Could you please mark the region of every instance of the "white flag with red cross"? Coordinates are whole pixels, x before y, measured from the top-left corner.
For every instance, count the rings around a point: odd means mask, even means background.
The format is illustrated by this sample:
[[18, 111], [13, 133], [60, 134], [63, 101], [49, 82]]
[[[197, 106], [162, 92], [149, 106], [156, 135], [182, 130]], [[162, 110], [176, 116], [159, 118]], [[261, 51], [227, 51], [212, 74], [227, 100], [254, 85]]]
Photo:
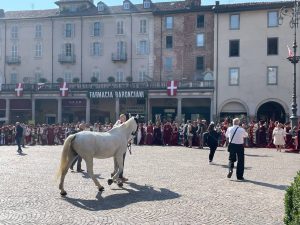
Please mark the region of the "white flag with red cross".
[[64, 97], [68, 96], [69, 88], [68, 89], [68, 84], [65, 82], [64, 82], [60, 84], [60, 96]]
[[16, 96], [19, 97], [23, 96], [24, 84], [22, 83], [17, 83], [16, 86], [15, 90], [16, 92]]
[[167, 84], [167, 92], [168, 96], [176, 96], [177, 94], [178, 85], [178, 81], [177, 81], [171, 80], [173, 81], [168, 81]]
[[294, 55], [292, 51], [287, 44], [288, 52], [288, 57], [293, 57]]

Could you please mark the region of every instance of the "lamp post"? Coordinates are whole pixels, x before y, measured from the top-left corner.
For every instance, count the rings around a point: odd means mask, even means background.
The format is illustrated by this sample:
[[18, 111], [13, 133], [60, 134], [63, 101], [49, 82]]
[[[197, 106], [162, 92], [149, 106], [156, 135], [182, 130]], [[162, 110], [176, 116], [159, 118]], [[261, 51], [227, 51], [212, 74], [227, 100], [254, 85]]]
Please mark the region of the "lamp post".
[[293, 29], [294, 33], [293, 50], [293, 52], [289, 50], [289, 55], [287, 59], [293, 64], [293, 88], [292, 101], [291, 108], [292, 114], [290, 117], [292, 130], [295, 126], [298, 127], [297, 105], [296, 98], [296, 66], [299, 61], [300, 57], [296, 55], [297, 51], [297, 32], [300, 16], [300, 7], [299, 0], [294, 0], [293, 7], [291, 8], [285, 6], [280, 9], [278, 21], [279, 25], [282, 25], [284, 15], [285, 16], [291, 17], [290, 18], [289, 24], [291, 29]]

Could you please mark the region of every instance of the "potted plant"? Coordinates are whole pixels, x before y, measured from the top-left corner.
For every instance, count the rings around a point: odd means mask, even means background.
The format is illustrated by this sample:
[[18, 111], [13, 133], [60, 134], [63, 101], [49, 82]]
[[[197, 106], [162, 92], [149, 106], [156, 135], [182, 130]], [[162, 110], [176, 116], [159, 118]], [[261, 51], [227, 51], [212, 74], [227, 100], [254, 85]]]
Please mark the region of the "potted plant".
[[97, 83], [98, 82], [98, 78], [94, 76], [92, 76], [91, 79], [91, 83]]
[[73, 84], [74, 83], [79, 83], [80, 79], [81, 78], [75, 77], [72, 79]]
[[126, 76], [126, 81], [128, 82], [132, 82], [133, 80], [132, 76], [128, 76], [127, 78]]
[[111, 83], [115, 82], [115, 77], [111, 76], [110, 75], [107, 79], [109, 83]]
[[47, 81], [47, 79], [45, 78], [40, 78], [39, 81], [39, 83], [46, 83]]
[[64, 79], [60, 77], [56, 79], [57, 83], [61, 83], [64, 82]]

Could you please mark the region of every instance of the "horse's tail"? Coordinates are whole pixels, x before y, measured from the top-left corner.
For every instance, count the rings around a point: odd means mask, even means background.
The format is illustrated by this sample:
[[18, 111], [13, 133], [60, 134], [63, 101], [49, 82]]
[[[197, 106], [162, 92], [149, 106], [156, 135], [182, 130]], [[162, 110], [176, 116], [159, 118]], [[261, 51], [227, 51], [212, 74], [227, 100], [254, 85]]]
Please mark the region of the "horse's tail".
[[71, 157], [73, 149], [72, 148], [72, 143], [75, 139], [76, 135], [74, 134], [75, 135], [71, 135], [65, 140], [61, 157], [60, 164], [59, 168], [56, 174], [56, 180], [61, 176], [64, 170], [65, 170], [69, 163], [69, 161]]

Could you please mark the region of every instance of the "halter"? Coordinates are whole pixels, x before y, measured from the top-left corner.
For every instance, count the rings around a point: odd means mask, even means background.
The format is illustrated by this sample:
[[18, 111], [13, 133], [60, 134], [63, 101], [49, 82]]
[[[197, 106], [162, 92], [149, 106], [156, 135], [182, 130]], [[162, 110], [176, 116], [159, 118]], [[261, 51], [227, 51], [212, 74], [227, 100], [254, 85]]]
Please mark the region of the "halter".
[[137, 125], [137, 127], [136, 131], [131, 133], [132, 136], [136, 136], [138, 129], [138, 120], [135, 116], [134, 119]]

